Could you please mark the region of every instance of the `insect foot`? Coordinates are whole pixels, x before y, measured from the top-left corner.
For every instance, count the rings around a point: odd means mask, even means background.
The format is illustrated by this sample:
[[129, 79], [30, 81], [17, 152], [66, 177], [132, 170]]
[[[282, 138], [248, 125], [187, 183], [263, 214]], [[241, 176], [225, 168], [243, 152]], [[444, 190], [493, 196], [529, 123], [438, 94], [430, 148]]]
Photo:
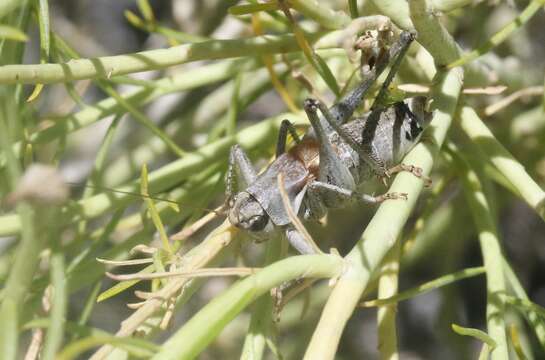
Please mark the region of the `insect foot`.
[[317, 100], [310, 98], [308, 98], [304, 100], [304, 105], [303, 103], [304, 109], [305, 111], [310, 112], [317, 112], [318, 106], [319, 106], [319, 102]]
[[395, 199], [399, 199], [406, 200], [408, 199], [407, 195], [409, 194], [405, 193], [391, 192], [382, 195], [376, 196], [375, 199], [377, 203], [381, 203], [387, 200]]
[[389, 169], [385, 173], [385, 177], [389, 177], [395, 173], [404, 172], [409, 172], [418, 178], [422, 179], [425, 187], [431, 187], [432, 183], [432, 179], [424, 175], [422, 168], [412, 165], [408, 165], [401, 163]]

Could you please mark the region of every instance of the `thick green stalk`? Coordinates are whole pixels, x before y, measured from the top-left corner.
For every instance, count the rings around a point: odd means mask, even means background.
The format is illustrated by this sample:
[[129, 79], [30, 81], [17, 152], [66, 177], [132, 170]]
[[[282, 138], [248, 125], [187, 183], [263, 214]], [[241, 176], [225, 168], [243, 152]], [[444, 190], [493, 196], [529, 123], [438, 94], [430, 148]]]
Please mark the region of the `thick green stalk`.
[[460, 113], [460, 120], [459, 125], [462, 129], [496, 168], [509, 180], [516, 189], [524, 201], [537, 212], [540, 217], [545, 221], [545, 193], [541, 188], [530, 176], [525, 169], [494, 136], [471, 107], [465, 106]]
[[339, 275], [343, 268], [343, 258], [331, 255], [305, 255], [288, 258], [277, 262], [238, 282], [221, 295], [214, 299], [196, 314], [179, 330], [162, 345], [160, 351], [152, 358], [156, 360], [175, 359], [192, 359], [200, 353], [233, 318], [251, 303], [271, 289], [287, 281], [301, 277], [312, 278], [331, 278]]
[[[409, 3], [410, 16], [418, 35], [417, 41], [433, 56], [437, 68], [444, 67], [461, 56], [463, 52], [459, 46], [441, 23], [433, 11], [431, 6], [428, 0], [411, 0]], [[471, 63], [464, 67], [465, 73], [465, 85], [470, 86], [478, 84], [487, 84], [492, 80], [488, 70], [477, 63]]]
[[[338, 281], [322, 313], [321, 318], [305, 354], [305, 359], [333, 359], [335, 355], [343, 329], [355, 308], [370, 279], [371, 275], [377, 268], [400, 234], [406, 221], [415, 205], [423, 186], [422, 181], [407, 173], [402, 173], [397, 176], [389, 191], [396, 192], [403, 192], [408, 194], [408, 201], [393, 200], [387, 201], [380, 206], [375, 215], [367, 227], [361, 239], [350, 253], [346, 257], [348, 264], [347, 269]], [[458, 70], [438, 74], [432, 92], [433, 104], [435, 112], [430, 128], [430, 142], [423, 142], [417, 145], [404, 159], [404, 163], [413, 164], [423, 169], [423, 173], [427, 175], [431, 170], [433, 160], [445, 138], [453, 117], [462, 84], [462, 70]]]

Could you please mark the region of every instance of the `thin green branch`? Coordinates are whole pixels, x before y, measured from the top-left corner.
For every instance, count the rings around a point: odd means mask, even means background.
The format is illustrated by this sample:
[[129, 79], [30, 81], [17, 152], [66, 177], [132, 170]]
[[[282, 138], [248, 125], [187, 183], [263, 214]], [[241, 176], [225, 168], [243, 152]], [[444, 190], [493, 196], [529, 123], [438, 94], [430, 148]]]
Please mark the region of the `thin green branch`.
[[461, 172], [466, 198], [479, 234], [479, 238], [487, 280], [487, 301], [486, 314], [488, 333], [496, 342], [496, 346], [491, 353], [493, 360], [509, 359], [507, 344], [504, 301], [502, 297], [506, 292], [506, 287], [502, 261], [503, 257], [498, 238], [495, 222], [491, 214], [492, 210], [478, 175], [463, 159], [457, 148], [450, 144], [449, 149], [455, 156], [456, 164]]
[[54, 360], [63, 340], [67, 306], [68, 299], [67, 294], [65, 274], [64, 255], [62, 252], [55, 252], [51, 258], [51, 286], [49, 294], [50, 295], [51, 307], [50, 319], [43, 351], [41, 358], [45, 360]]
[[[379, 307], [377, 311], [378, 341], [378, 348], [380, 355], [380, 359], [387, 360], [399, 359], [397, 336], [396, 318], [397, 308], [397, 303], [393, 302]], [[380, 270], [380, 276], [378, 282], [378, 299], [388, 298], [396, 295], [398, 291], [399, 270], [401, 250], [401, 243], [398, 239], [385, 257]]]
[[535, 181], [530, 176], [525, 169], [494, 136], [471, 107], [464, 106], [460, 113], [459, 125], [461, 128], [478, 147], [489, 161], [510, 181], [522, 198], [529, 206], [533, 208], [542, 219], [545, 220], [545, 193]]
[[[18, 223], [23, 225], [21, 233], [21, 238], [17, 248], [15, 258], [11, 266], [9, 274], [5, 283], [2, 302], [0, 306], [0, 358], [8, 360], [17, 358], [19, 335], [20, 319], [24, 306], [24, 301], [30, 288], [34, 274], [38, 267], [40, 253], [44, 246], [42, 237], [36, 235], [36, 212], [29, 204], [21, 203], [16, 206], [16, 217]], [[20, 165], [13, 150], [13, 129], [20, 119], [13, 87], [0, 86], [0, 148], [5, 155], [7, 164], [5, 175], [8, 191], [13, 191], [18, 184], [21, 173]]]
[[18, 7], [22, 5], [24, 1], [20, 0], [2, 0], [0, 3], [0, 19], [2, 18]]
[[342, 29], [349, 25], [351, 18], [341, 11], [335, 11], [326, 7], [322, 2], [320, 3], [315, 0], [288, 0], [290, 7], [298, 11], [305, 16], [315, 21], [325, 28], [327, 29], [334, 30]]
[[451, 284], [461, 280], [479, 275], [485, 272], [485, 267], [475, 267], [473, 268], [468, 268], [457, 272], [442, 276], [438, 278], [420, 285], [414, 288], [402, 292], [393, 296], [385, 298], [379, 298], [375, 300], [366, 301], [361, 304], [365, 307], [379, 306], [383, 306], [397, 303], [404, 300], [410, 299], [428, 292]]
[[[412, 210], [423, 187], [422, 181], [409, 174], [403, 173], [397, 176], [389, 191], [408, 193], [408, 201], [387, 201], [380, 206], [375, 215], [367, 227], [361, 239], [350, 253], [345, 257], [348, 263], [347, 270], [338, 281], [322, 313], [320, 320], [305, 354], [305, 359], [333, 359], [335, 355], [343, 329], [355, 308], [370, 279], [371, 275], [377, 268], [386, 254], [394, 244]], [[432, 90], [433, 105], [435, 113], [429, 129], [431, 133], [429, 137], [429, 142], [420, 142], [405, 158], [403, 162], [413, 164], [423, 169], [424, 176], [430, 173], [433, 164], [433, 160], [445, 138], [453, 117], [462, 84], [462, 72], [459, 68], [455, 70], [438, 74]]]
[[545, 0], [533, 0], [528, 5], [519, 15], [483, 44], [476, 49], [464, 55], [460, 58], [448, 64], [449, 69], [450, 68], [464, 65], [481, 56], [500, 44], [504, 41], [517, 30], [526, 24], [538, 10], [542, 8], [545, 4]]
[[264, 268], [254, 275], [238, 282], [208, 304], [196, 314], [179, 330], [162, 345], [160, 351], [152, 358], [156, 360], [163, 359], [192, 359], [200, 353], [232, 319], [236, 317], [244, 308], [271, 289], [287, 281], [302, 277], [309, 278], [332, 278], [339, 275], [343, 268], [343, 260], [339, 257], [331, 255], [304, 255], [284, 259]]
[[[537, 311], [527, 308], [523, 313], [534, 332], [542, 348], [545, 349], [545, 316], [540, 316]], [[515, 273], [508, 262], [504, 258], [503, 265], [504, 271], [506, 279], [516, 297], [519, 299], [527, 301], [529, 300], [528, 296], [520, 282]]]

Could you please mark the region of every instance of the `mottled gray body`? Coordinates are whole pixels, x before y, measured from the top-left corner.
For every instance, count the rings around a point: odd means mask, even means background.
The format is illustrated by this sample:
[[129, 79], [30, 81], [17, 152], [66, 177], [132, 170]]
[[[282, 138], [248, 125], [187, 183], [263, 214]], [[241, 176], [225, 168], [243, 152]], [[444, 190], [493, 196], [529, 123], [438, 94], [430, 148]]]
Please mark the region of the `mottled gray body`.
[[[229, 202], [229, 220], [233, 225], [248, 230], [257, 238], [268, 238], [273, 231], [283, 230], [291, 244], [301, 253], [314, 252], [309, 244], [293, 226], [283, 203], [278, 185], [278, 175], [283, 173], [284, 185], [291, 206], [298, 215], [308, 219], [317, 219], [324, 216], [327, 208], [342, 207], [353, 201], [376, 203], [389, 199], [404, 197], [400, 194], [390, 193], [375, 197], [356, 191], [374, 175], [385, 176], [393, 165], [398, 164], [405, 155], [419, 140], [423, 130], [429, 122], [431, 115], [424, 110], [426, 98], [418, 97], [384, 107], [373, 107], [369, 113], [348, 122], [363, 99], [364, 94], [387, 65], [383, 58], [362, 83], [341, 101], [328, 109], [324, 104], [312, 99], [305, 100], [304, 108], [313, 128], [302, 140], [298, 139], [291, 124], [286, 120], [282, 123], [277, 150], [277, 158], [258, 176], [246, 155], [240, 147], [234, 146], [231, 152], [227, 191]], [[403, 54], [415, 36], [409, 33], [402, 33], [400, 40], [390, 49], [389, 58], [396, 60], [377, 98], [382, 98]], [[297, 145], [285, 153], [285, 142], [288, 131], [296, 138]], [[235, 182], [238, 187], [238, 193], [234, 188]], [[318, 109], [323, 114], [319, 118]]]

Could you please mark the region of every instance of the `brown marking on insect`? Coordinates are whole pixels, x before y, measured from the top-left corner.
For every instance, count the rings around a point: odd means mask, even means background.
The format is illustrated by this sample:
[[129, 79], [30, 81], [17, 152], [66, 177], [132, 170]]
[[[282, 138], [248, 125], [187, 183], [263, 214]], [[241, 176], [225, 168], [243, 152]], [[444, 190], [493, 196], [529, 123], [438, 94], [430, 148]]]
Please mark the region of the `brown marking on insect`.
[[303, 141], [289, 151], [289, 154], [304, 165], [305, 168], [316, 178], [318, 177], [319, 169], [319, 144], [317, 140], [313, 139], [304, 139]]

